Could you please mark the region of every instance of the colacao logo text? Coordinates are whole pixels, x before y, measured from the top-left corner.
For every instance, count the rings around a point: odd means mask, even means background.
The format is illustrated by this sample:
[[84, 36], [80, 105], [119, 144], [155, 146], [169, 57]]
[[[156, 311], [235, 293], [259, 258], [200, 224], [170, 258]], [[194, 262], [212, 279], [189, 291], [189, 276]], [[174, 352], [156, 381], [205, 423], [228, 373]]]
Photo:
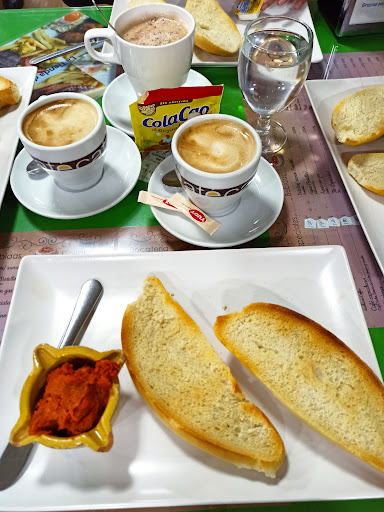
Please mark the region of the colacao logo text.
[[165, 127], [171, 126], [178, 123], [187, 121], [190, 116], [194, 113], [202, 115], [209, 113], [209, 106], [205, 105], [199, 108], [192, 108], [189, 106], [183, 107], [177, 115], [177, 113], [170, 116], [164, 115], [162, 121], [158, 120], [155, 120], [151, 117], [145, 118], [142, 123], [143, 126], [148, 127], [152, 127], [156, 128]]

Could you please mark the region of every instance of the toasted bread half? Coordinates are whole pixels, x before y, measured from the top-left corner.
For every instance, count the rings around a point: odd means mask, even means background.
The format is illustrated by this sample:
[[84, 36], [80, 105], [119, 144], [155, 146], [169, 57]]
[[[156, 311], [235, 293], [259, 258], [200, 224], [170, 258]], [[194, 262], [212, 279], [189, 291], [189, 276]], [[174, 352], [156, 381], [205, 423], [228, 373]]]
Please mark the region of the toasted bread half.
[[384, 84], [370, 86], [347, 96], [336, 105], [332, 114], [331, 123], [338, 141], [349, 146], [358, 146], [376, 140], [384, 134]]
[[384, 153], [365, 153], [355, 155], [348, 161], [348, 172], [361, 186], [374, 193], [384, 196]]
[[381, 471], [384, 471], [384, 387], [372, 370], [350, 349], [340, 340], [317, 323], [289, 309], [276, 305], [261, 303], [255, 303], [246, 307], [240, 312], [218, 317], [214, 326], [214, 331], [219, 340], [298, 417], [311, 427], [338, 445]]
[[19, 103], [21, 98], [19, 90], [17, 85], [11, 81], [4, 77], [0, 76], [0, 109], [8, 105], [13, 105]]
[[150, 277], [145, 280], [143, 292], [135, 302], [128, 305], [123, 318], [121, 336], [128, 369], [136, 388], [148, 404], [163, 422], [179, 436], [193, 445], [225, 461], [240, 467], [255, 469], [273, 478], [285, 458], [284, 445], [278, 433], [266, 416], [253, 404], [246, 399], [230, 372], [199, 328], [176, 301], [172, 299], [157, 278]]
[[194, 18], [196, 27], [195, 30], [195, 45], [200, 48], [209, 53], [216, 54], [222, 56], [229, 56], [235, 54], [240, 48], [242, 41], [241, 36], [234, 22], [221, 7], [216, 0], [187, 0], [185, 8]]

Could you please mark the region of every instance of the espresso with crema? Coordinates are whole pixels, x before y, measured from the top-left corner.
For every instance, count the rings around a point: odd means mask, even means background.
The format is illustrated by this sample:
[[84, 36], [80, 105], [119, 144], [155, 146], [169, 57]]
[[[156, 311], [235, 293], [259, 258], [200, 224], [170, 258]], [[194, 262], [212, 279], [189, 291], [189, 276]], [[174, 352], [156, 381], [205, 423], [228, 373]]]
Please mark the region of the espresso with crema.
[[249, 130], [241, 124], [227, 120], [214, 119], [196, 123], [187, 128], [180, 136], [177, 143], [177, 149], [181, 157], [186, 163], [199, 170], [209, 173], [220, 174], [233, 172], [247, 165], [254, 157], [256, 153], [256, 143], [254, 138]]
[[69, 145], [82, 139], [92, 132], [96, 125], [98, 120], [98, 112], [88, 101], [80, 99], [61, 99], [44, 104], [27, 114], [23, 122], [22, 129], [25, 136], [32, 142], [39, 145], [51, 147], [56, 147]]
[[161, 46], [173, 43], [181, 39], [187, 35], [188, 30], [184, 23], [178, 18], [170, 16], [152, 16], [134, 21], [123, 30], [121, 32], [121, 37], [126, 41], [137, 45], [146, 46]]

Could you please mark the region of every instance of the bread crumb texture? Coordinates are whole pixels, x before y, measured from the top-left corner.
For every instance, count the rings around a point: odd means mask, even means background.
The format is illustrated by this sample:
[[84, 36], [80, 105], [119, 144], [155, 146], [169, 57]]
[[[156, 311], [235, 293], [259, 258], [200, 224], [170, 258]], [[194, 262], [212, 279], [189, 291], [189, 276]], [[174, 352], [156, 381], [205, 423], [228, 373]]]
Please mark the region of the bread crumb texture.
[[176, 433], [196, 446], [240, 467], [246, 467], [265, 472], [269, 476], [274, 476], [284, 459], [284, 446], [278, 433], [263, 413], [253, 404], [246, 399], [230, 372], [199, 328], [178, 304], [171, 298], [157, 278], [150, 277], [145, 280], [143, 293], [135, 303], [128, 305], [122, 324], [122, 344], [127, 360], [128, 369], [137, 388], [147, 402], [163, 421]]
[[361, 186], [374, 193], [384, 196], [384, 153], [364, 153], [355, 155], [348, 161], [348, 172]]
[[195, 45], [209, 53], [216, 54], [222, 56], [229, 56], [235, 54], [240, 48], [242, 41], [241, 36], [234, 22], [222, 8], [216, 0], [187, 0], [185, 8], [193, 17], [195, 21]]
[[370, 142], [379, 138], [384, 134], [384, 84], [370, 86], [347, 96], [335, 106], [332, 116], [331, 123], [338, 141], [349, 146], [356, 146]]
[[17, 85], [11, 81], [4, 77], [0, 76], [0, 109], [6, 106], [10, 105], [14, 105], [20, 102], [21, 97], [20, 92]]
[[384, 388], [380, 381], [368, 366], [340, 340], [318, 324], [299, 314], [280, 306], [261, 303], [256, 303], [246, 307], [240, 312], [218, 317], [213, 328], [218, 339], [295, 414], [311, 427], [337, 444], [381, 471], [384, 471]]

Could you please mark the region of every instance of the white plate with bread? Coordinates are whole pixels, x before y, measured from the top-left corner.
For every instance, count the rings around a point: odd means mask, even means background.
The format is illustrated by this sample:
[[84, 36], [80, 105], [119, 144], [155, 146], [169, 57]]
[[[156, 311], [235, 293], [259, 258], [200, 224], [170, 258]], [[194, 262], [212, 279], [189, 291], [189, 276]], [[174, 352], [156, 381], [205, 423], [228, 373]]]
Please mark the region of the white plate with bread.
[[[224, 19], [217, 11], [214, 6], [210, 6], [211, 0], [206, 0], [203, 2], [196, 2], [189, 0], [191, 4], [198, 4], [196, 13], [200, 20], [208, 24], [209, 30], [213, 38], [210, 42], [217, 48], [221, 55], [210, 53], [196, 46], [195, 47], [192, 63], [193, 66], [225, 66], [232, 67], [237, 66], [238, 58], [238, 51], [230, 55], [225, 56], [229, 42], [240, 35], [242, 37], [248, 22], [240, 20], [234, 12], [238, 2], [235, 0], [217, 0], [222, 9], [229, 17], [229, 18], [224, 15]], [[312, 59], [313, 63], [321, 62], [323, 57], [314, 27], [310, 11], [306, 3], [300, 10], [294, 9], [293, 2], [289, 2], [279, 7], [276, 3], [260, 14], [260, 16], [276, 15], [278, 14], [292, 17], [308, 24], [311, 28], [314, 35], [314, 39]], [[147, 3], [151, 0], [114, 0], [110, 20], [112, 24], [119, 14], [128, 8], [128, 4], [135, 5], [143, 2]], [[169, 3], [185, 7], [187, 0], [165, 0]], [[103, 46], [110, 51], [108, 43]], [[189, 11], [194, 15], [193, 10]], [[196, 9], [194, 5], [192, 9]]]
[[[37, 446], [27, 470], [14, 485], [0, 493], [0, 510], [13, 512], [171, 507], [374, 498], [384, 498], [384, 474], [314, 431], [290, 412], [213, 334], [217, 317], [228, 316], [255, 302], [274, 304], [305, 316], [304, 325], [311, 326], [310, 318], [342, 340], [380, 377], [380, 372], [344, 249], [337, 246], [141, 253], [124, 255], [66, 256], [28, 256], [22, 259], [0, 351], [0, 385], [3, 390], [0, 430], [0, 454], [7, 444], [9, 434], [18, 417], [20, 391], [32, 365], [32, 353], [37, 344], [44, 342], [56, 345], [65, 327], [82, 283], [93, 276], [105, 287], [103, 296], [80, 344], [102, 351], [121, 348], [121, 336], [126, 354], [130, 357], [129, 372], [124, 366], [120, 373], [120, 399], [112, 424], [114, 444], [108, 453], [97, 453], [85, 447], [68, 450], [58, 450]], [[207, 415], [202, 424], [213, 429], [215, 440], [231, 429], [232, 435], [258, 436], [262, 425], [273, 424], [285, 447], [285, 455], [280, 441], [275, 443], [275, 464], [253, 469], [239, 468], [232, 464], [252, 465], [252, 458], [228, 455], [214, 443], [193, 445], [193, 431], [175, 433], [178, 423], [174, 412], [168, 428], [158, 417], [159, 396], [153, 403], [142, 388], [143, 377], [153, 390], [170, 393], [169, 398], [184, 389], [181, 419], [194, 421], [206, 406]], [[337, 350], [330, 352], [340, 364], [332, 365], [342, 382], [331, 402], [335, 408], [349, 390], [349, 376]], [[306, 365], [302, 375], [308, 382], [316, 377], [318, 389], [328, 377], [328, 371], [319, 360], [312, 369]], [[299, 334], [291, 347], [298, 360], [306, 361], [306, 341], [301, 343]], [[161, 285], [155, 285], [155, 294], [148, 293], [148, 276], [158, 277], [167, 292], [160, 291]], [[249, 415], [260, 409], [268, 419], [260, 418], [259, 426], [248, 425]], [[283, 321], [285, 327], [293, 333], [301, 332], [298, 324]], [[132, 332], [137, 340], [135, 352], [125, 344]], [[363, 391], [362, 408], [375, 401], [375, 393], [368, 397]], [[244, 406], [244, 411], [230, 417], [231, 404]], [[225, 368], [229, 368], [245, 396], [234, 386], [230, 385], [231, 378]], [[364, 424], [365, 413], [361, 413], [358, 421], [352, 413], [351, 423]], [[128, 327], [133, 312], [135, 329]], [[213, 424], [205, 422], [214, 410]], [[135, 368], [141, 360], [140, 380]], [[378, 387], [382, 386], [380, 378], [372, 377]], [[333, 343], [329, 333], [324, 335], [327, 343]], [[244, 420], [237, 430], [236, 417]], [[382, 408], [383, 395], [376, 400]], [[235, 445], [245, 448], [243, 439]], [[319, 409], [317, 399], [311, 401]], [[276, 478], [269, 478], [277, 470]]]
[[30, 67], [0, 68], [0, 159], [1, 163], [0, 174], [0, 208], [4, 196], [18, 143], [17, 123], [20, 116], [29, 103], [33, 89], [37, 68], [32, 66]]
[[[384, 216], [384, 178], [380, 179], [379, 170], [384, 177], [384, 136], [379, 134], [384, 134], [384, 76], [344, 79], [322, 80], [311, 80], [306, 82], [305, 86], [319, 124], [351, 201], [373, 252], [382, 272], [384, 273], [384, 224], [382, 220]], [[371, 168], [376, 168], [376, 177], [371, 174]], [[365, 179], [370, 174], [371, 184]], [[381, 193], [376, 193], [371, 190], [376, 190]], [[357, 180], [364, 185], [359, 184]]]

